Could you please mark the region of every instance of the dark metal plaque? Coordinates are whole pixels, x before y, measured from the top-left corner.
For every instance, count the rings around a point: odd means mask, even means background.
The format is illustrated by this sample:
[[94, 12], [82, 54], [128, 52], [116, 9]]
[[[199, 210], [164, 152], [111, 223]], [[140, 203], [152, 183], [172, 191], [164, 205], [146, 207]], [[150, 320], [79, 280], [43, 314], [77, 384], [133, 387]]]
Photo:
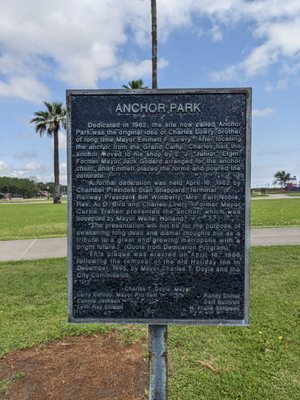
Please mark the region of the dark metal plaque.
[[74, 322], [102, 322], [166, 324], [170, 323], [246, 325], [248, 321], [249, 279], [249, 222], [251, 89], [208, 89], [204, 90], [83, 91], [67, 91], [68, 123], [69, 232], [68, 236], [69, 278], [69, 321]]

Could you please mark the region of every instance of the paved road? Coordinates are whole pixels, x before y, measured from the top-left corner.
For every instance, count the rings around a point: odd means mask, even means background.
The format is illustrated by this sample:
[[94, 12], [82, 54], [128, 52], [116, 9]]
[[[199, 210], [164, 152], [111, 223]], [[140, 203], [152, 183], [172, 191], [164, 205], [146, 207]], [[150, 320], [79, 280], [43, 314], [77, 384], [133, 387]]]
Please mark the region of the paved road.
[[[55, 238], [51, 239], [39, 239], [10, 241], [0, 241], [0, 261], [16, 260], [37, 259], [48, 258], [65, 257], [67, 253], [67, 242], [66, 238]], [[283, 245], [300, 245], [300, 228], [272, 228], [266, 229], [263, 228], [259, 229], [251, 229], [251, 245], [258, 246]]]
[[290, 228], [267, 228], [251, 229], [251, 246], [259, 246], [282, 245], [300, 245], [300, 228], [296, 227]]
[[300, 198], [300, 194], [296, 196], [290, 196], [286, 194], [282, 193], [283, 194], [268, 194], [265, 196], [252, 197], [251, 200], [268, 200], [285, 199], [295, 199]]
[[67, 253], [67, 242], [66, 238], [52, 238], [50, 239], [34, 239], [26, 240], [4, 241], [0, 241], [0, 261], [17, 260], [35, 259], [50, 258], [65, 257]]

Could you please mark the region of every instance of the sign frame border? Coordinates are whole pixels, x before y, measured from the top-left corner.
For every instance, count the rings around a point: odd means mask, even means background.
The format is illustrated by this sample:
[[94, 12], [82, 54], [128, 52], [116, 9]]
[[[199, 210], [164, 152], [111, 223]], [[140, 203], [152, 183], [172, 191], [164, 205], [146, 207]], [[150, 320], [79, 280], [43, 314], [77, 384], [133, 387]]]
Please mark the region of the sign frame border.
[[[74, 89], [66, 90], [67, 108], [67, 178], [68, 182], [67, 195], [68, 202], [67, 219], [67, 249], [68, 271], [68, 323], [97, 323], [140, 324], [163, 325], [197, 325], [220, 326], [249, 326], [250, 303], [250, 223], [251, 181], [251, 140], [252, 118], [252, 88], [248, 87], [241, 88], [216, 88], [182, 89], [139, 89], [135, 90], [129, 89], [104, 89], [82, 90]], [[71, 99], [73, 95], [78, 96], [104, 96], [111, 95], [115, 96], [124, 95], [154, 95], [167, 94], [171, 95], [196, 94], [246, 94], [246, 125], [245, 140], [246, 142], [245, 167], [245, 245], [244, 249], [245, 253], [244, 278], [244, 319], [240, 320], [218, 319], [167, 319], [145, 318], [75, 318], [73, 315], [73, 266], [72, 247], [73, 237], [72, 214], [72, 148]]]

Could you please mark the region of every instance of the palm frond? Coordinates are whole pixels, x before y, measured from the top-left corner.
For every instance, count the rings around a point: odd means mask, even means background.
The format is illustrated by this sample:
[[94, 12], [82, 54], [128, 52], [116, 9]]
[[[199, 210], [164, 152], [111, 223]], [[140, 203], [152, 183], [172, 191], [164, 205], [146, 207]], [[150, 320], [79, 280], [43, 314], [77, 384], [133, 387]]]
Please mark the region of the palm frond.
[[66, 127], [66, 110], [62, 103], [58, 102], [49, 103], [45, 101], [44, 104], [47, 110], [38, 111], [34, 113], [35, 117], [30, 120], [31, 123], [35, 124], [35, 128], [36, 132], [42, 136], [46, 132], [48, 136], [52, 136], [54, 132], [59, 130], [61, 127], [64, 128]]
[[128, 89], [147, 89], [148, 87], [149, 86], [144, 86], [144, 83], [142, 79], [138, 79], [140, 80], [133, 80], [129, 82], [128, 81], [128, 85], [122, 85], [123, 88]]

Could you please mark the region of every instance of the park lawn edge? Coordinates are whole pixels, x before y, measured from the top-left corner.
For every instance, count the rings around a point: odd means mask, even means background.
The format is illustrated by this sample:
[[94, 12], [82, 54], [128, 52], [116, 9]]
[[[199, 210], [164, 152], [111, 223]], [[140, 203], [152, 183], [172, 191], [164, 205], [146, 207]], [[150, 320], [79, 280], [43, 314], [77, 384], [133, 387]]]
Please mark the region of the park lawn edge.
[[[210, 398], [217, 400], [229, 399], [258, 400], [295, 400], [300, 398], [300, 382], [297, 374], [300, 354], [297, 333], [300, 325], [296, 319], [296, 311], [299, 304], [298, 294], [300, 286], [299, 270], [300, 246], [253, 246], [251, 250], [252, 259], [251, 306], [250, 327], [177, 326], [169, 325], [169, 350], [170, 400], [200, 400]], [[59, 296], [60, 311], [54, 316], [62, 321], [62, 325], [56, 326], [56, 334], [47, 334], [47, 327], [53, 329], [53, 318], [49, 315], [50, 320], [43, 335], [26, 343], [10, 343], [11, 352], [18, 347], [23, 349], [59, 341], [70, 336], [104, 334], [110, 331], [115, 331], [122, 343], [137, 341], [142, 345], [146, 354], [146, 325], [136, 325], [72, 325], [70, 330], [63, 328], [67, 320], [66, 301], [66, 257], [56, 259], [0, 262], [0, 273], [5, 272], [10, 282], [18, 283], [16, 273], [11, 277], [12, 269], [21, 275], [21, 281], [25, 286], [30, 284], [30, 288], [23, 291], [22, 300], [14, 299], [15, 303], [23, 307], [22, 312], [9, 316], [18, 320], [18, 315], [22, 317], [32, 302], [42, 309], [48, 307], [47, 303], [56, 302]], [[20, 329], [12, 330], [15, 321], [12, 321], [12, 329], [9, 325], [7, 335], [25, 333]], [[35, 298], [37, 288], [46, 295], [47, 289], [51, 289], [46, 298]], [[36, 312], [34, 305], [29, 311], [29, 317]], [[43, 313], [34, 315], [38, 322]], [[30, 328], [34, 331], [35, 323], [33, 318]], [[10, 291], [12, 297], [16, 291]], [[50, 296], [53, 291], [56, 296]]]
[[[65, 203], [61, 205], [54, 205], [49, 203], [47, 204], [22, 204], [0, 205], [0, 241], [41, 239], [67, 237], [67, 207]], [[273, 228], [300, 227], [300, 198], [285, 199], [271, 200], [264, 199], [257, 201], [252, 201], [251, 212], [251, 228], [257, 229], [264, 228]]]

